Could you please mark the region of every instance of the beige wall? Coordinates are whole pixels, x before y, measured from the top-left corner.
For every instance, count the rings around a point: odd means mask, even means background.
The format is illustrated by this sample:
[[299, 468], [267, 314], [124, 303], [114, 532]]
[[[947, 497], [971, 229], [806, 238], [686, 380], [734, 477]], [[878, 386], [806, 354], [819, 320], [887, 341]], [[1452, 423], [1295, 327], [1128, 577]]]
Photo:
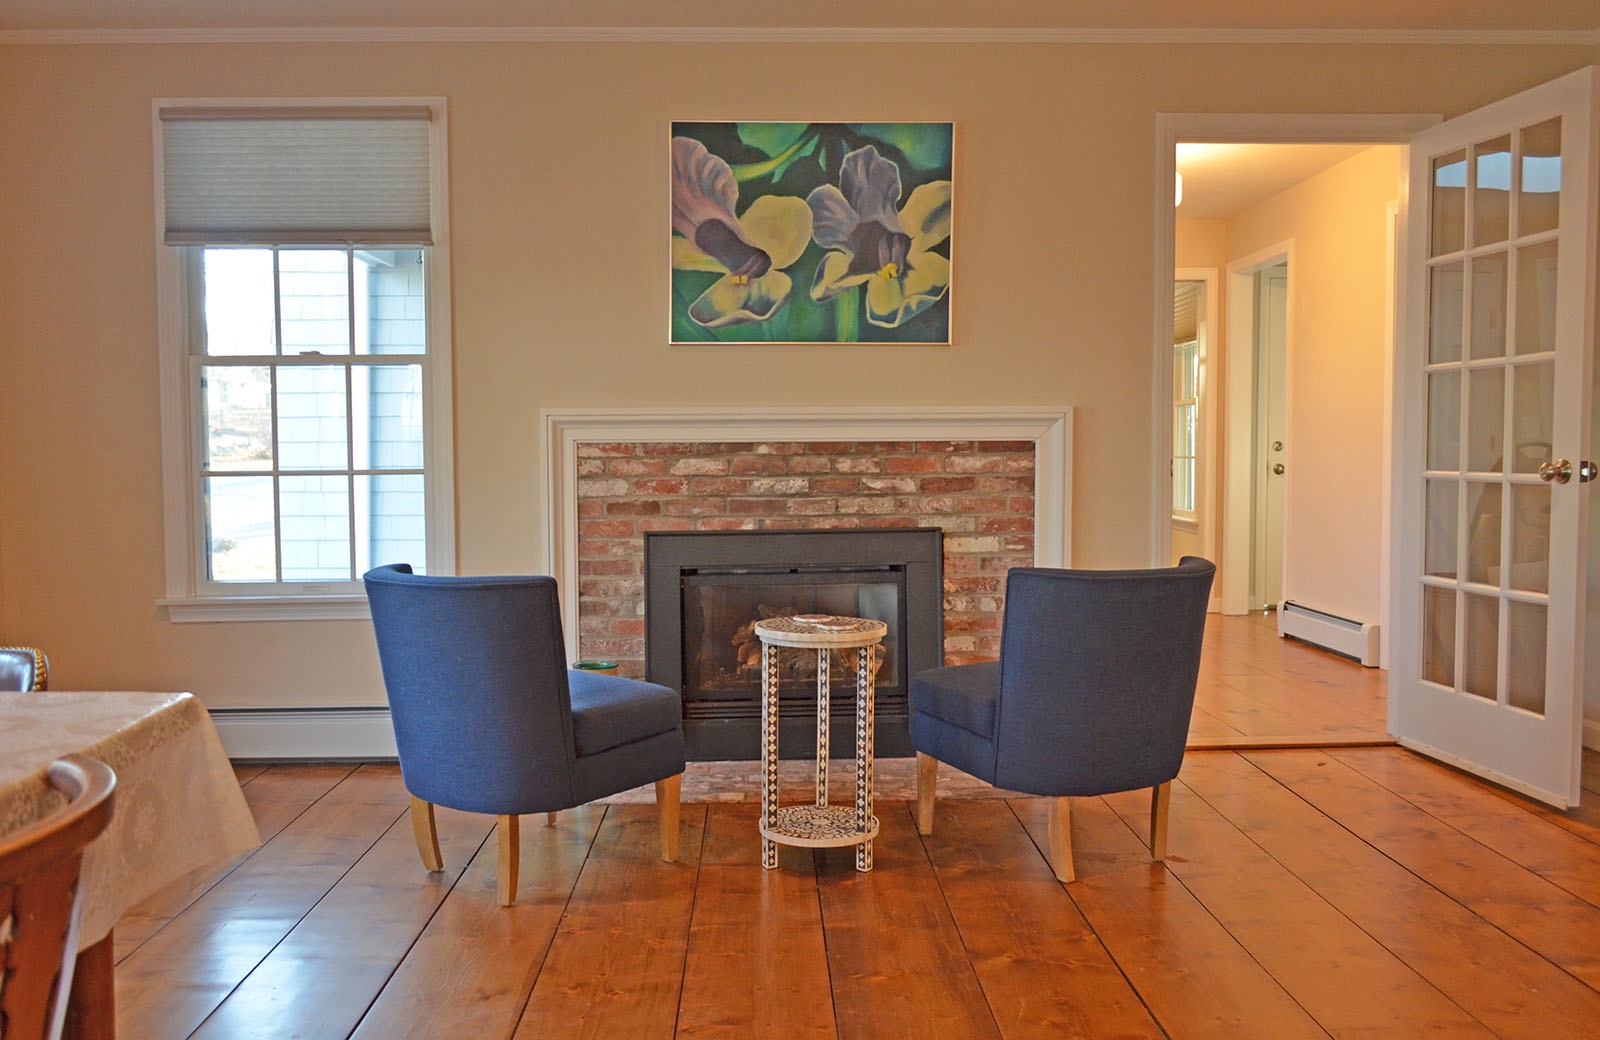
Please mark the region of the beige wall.
[[[58, 687], [191, 688], [212, 706], [374, 704], [383, 699], [369, 629], [363, 622], [172, 625], [154, 604], [163, 591], [150, 112], [153, 96], [444, 95], [449, 99], [459, 553], [463, 573], [532, 569], [543, 559], [536, 469], [539, 408], [608, 404], [651, 406], [1062, 403], [1075, 406], [1074, 562], [1092, 566], [1150, 562], [1151, 302], [1170, 289], [1153, 284], [1154, 114], [1164, 111], [1260, 111], [1264, 100], [1284, 112], [1460, 112], [1593, 61], [1593, 47], [1541, 47], [1026, 45], [196, 45], [3, 46], [0, 52], [0, 638], [46, 645]], [[953, 120], [957, 124], [954, 343], [948, 348], [666, 347], [666, 127], [673, 118]]]
[[1229, 220], [1228, 250], [1231, 263], [1291, 242], [1287, 407], [1288, 420], [1283, 582], [1284, 598], [1359, 620], [1377, 622], [1386, 593], [1380, 583], [1383, 477], [1386, 457], [1384, 381], [1391, 362], [1385, 351], [1388, 328], [1386, 272], [1388, 205], [1398, 199], [1404, 149], [1382, 145], [1367, 150]]

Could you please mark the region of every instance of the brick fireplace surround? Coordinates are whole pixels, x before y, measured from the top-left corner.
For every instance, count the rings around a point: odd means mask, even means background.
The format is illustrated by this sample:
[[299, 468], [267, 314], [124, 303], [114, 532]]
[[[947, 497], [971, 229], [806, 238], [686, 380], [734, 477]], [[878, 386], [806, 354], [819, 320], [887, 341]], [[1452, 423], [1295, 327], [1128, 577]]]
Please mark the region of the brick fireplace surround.
[[643, 533], [647, 531], [751, 531], [938, 527], [944, 531], [944, 651], [947, 664], [997, 657], [1005, 571], [1034, 562], [1034, 445], [1032, 441], [941, 441], [702, 442], [698, 443], [591, 442], [577, 446], [577, 558], [580, 655], [617, 659], [626, 675], [644, 674]]
[[618, 659], [624, 675], [644, 673], [643, 533], [647, 531], [807, 530], [936, 527], [944, 531], [944, 657], [949, 664], [997, 657], [1005, 573], [1017, 565], [1065, 566], [1069, 555], [1071, 409], [996, 408], [907, 411], [627, 412], [547, 412], [545, 489], [551, 535], [549, 570], [561, 580], [569, 644], [576, 657]]

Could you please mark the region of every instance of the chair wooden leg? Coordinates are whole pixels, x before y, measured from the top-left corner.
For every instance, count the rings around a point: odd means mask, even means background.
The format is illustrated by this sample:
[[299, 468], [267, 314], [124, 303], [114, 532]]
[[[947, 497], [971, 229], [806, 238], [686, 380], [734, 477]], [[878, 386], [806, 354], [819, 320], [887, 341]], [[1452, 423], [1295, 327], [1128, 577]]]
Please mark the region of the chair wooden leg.
[[558, 812], [546, 812], [546, 827], [556, 827]]
[[517, 893], [520, 864], [520, 818], [516, 815], [499, 815], [498, 820], [498, 879], [497, 894], [500, 905], [507, 906], [514, 904]]
[[410, 799], [410, 813], [414, 836], [423, 865], [430, 872], [440, 871], [444, 868], [436, 830], [433, 804], [418, 798], [413, 795]]
[[1071, 819], [1070, 800], [1066, 795], [1052, 798], [1048, 817], [1047, 841], [1049, 848], [1048, 856], [1055, 876], [1064, 883], [1073, 881], [1075, 877], [1071, 837]]
[[1163, 861], [1166, 855], [1171, 785], [1171, 780], [1153, 788], [1150, 815], [1150, 847], [1153, 861]]
[[921, 835], [931, 835], [933, 827], [934, 809], [938, 761], [931, 756], [918, 751], [916, 758], [917, 762], [917, 829]]
[[682, 777], [681, 773], [656, 782], [655, 789], [663, 861], [675, 862], [679, 853], [680, 833], [680, 808]]

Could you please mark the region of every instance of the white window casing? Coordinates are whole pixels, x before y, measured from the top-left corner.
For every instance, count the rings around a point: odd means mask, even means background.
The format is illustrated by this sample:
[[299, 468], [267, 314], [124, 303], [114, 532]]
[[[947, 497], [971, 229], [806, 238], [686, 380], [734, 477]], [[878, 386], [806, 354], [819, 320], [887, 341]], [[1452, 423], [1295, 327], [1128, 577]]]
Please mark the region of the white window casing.
[[[239, 621], [365, 618], [368, 610], [357, 572], [338, 580], [298, 580], [280, 552], [275, 580], [213, 581], [201, 482], [204, 465], [217, 462], [202, 426], [204, 373], [219, 374], [254, 360], [199, 350], [206, 324], [201, 273], [207, 246], [258, 246], [276, 277], [280, 259], [304, 259], [325, 246], [329, 257], [345, 256], [352, 286], [389, 256], [388, 246], [420, 247], [426, 262], [424, 313], [414, 323], [426, 340], [418, 354], [359, 348], [353, 335], [345, 352], [279, 346], [277, 357], [257, 359], [273, 368], [274, 443], [278, 446], [279, 373], [306, 380], [340, 370], [346, 382], [410, 368], [420, 372], [422, 421], [420, 481], [425, 504], [426, 558], [407, 560], [432, 574], [453, 574], [455, 555], [449, 276], [444, 99], [158, 100], [154, 103], [157, 280], [161, 379], [163, 496], [165, 527], [165, 596], [157, 601], [173, 621]], [[365, 297], [352, 292], [347, 304], [362, 335]], [[359, 552], [355, 533], [362, 497], [352, 495], [351, 552]], [[279, 547], [288, 543], [277, 515]], [[353, 432], [361, 416], [346, 417]], [[289, 334], [281, 313], [276, 327]]]

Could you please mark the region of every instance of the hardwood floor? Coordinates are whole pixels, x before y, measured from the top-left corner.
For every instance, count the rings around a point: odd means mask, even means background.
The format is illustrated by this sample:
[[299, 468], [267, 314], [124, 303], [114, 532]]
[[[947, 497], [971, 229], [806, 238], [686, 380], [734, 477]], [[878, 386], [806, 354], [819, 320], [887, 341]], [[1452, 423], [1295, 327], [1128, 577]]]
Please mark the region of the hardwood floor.
[[[391, 764], [239, 767], [265, 843], [195, 892], [166, 892], [124, 918], [116, 931], [118, 1023], [121, 1038], [553, 1038], [780, 1037], [1101, 1038], [1494, 1037], [1551, 1040], [1593, 1036], [1600, 1019], [1600, 823], [1590, 805], [1559, 814], [1393, 747], [1272, 748], [1191, 751], [1173, 793], [1168, 860], [1151, 865], [1140, 841], [1148, 799], [1140, 793], [1074, 801], [1078, 880], [1062, 887], [1045, 862], [1045, 802], [1026, 798], [942, 798], [933, 836], [918, 837], [908, 802], [880, 800], [875, 870], [858, 875], [849, 850], [782, 850], [779, 870], [761, 870], [754, 801], [685, 804], [680, 862], [660, 862], [650, 805], [592, 805], [522, 829], [522, 892], [515, 907], [496, 907], [492, 820], [439, 810], [446, 871], [429, 876], [417, 860], [398, 772]], [[1382, 731], [1382, 674], [1256, 633], [1259, 621], [1228, 618], [1210, 637], [1196, 738], [1272, 743], [1310, 735]]]

